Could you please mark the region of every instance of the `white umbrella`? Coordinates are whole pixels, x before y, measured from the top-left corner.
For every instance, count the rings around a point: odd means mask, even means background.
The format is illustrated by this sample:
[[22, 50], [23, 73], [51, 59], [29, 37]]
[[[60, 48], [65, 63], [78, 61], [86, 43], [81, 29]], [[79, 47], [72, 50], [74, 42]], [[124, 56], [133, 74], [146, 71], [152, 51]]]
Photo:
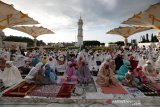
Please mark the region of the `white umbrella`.
[[35, 24], [39, 24], [38, 22], [31, 18], [26, 14], [22, 13], [22, 12], [17, 10], [11, 5], [9, 5], [1, 1], [0, 2], [0, 30], [2, 30], [9, 27], [17, 25], [22, 25]]
[[123, 24], [138, 25], [143, 26], [152, 27], [156, 29], [159, 29], [160, 31], [160, 3], [156, 3], [158, 4], [151, 5], [148, 9], [143, 12], [141, 12], [132, 16], [132, 17], [127, 20], [121, 23]]
[[153, 24], [157, 30], [158, 28], [160, 31], [160, 1], [159, 3], [152, 5], [146, 10], [144, 12], [148, 14], [149, 14], [149, 16], [152, 22], [152, 26]]
[[21, 31], [30, 35], [34, 38], [35, 42], [35, 47], [36, 45], [36, 38], [41, 35], [46, 34], [54, 34], [54, 32], [48, 29], [41, 26], [42, 27], [32, 26], [18, 26], [16, 27], [9, 27], [12, 29], [16, 30]]
[[138, 27], [135, 26], [131, 27], [121, 27], [115, 28], [107, 32], [106, 34], [117, 34], [125, 38], [125, 46], [127, 42], [127, 38], [132, 35], [139, 32], [152, 29], [151, 27]]

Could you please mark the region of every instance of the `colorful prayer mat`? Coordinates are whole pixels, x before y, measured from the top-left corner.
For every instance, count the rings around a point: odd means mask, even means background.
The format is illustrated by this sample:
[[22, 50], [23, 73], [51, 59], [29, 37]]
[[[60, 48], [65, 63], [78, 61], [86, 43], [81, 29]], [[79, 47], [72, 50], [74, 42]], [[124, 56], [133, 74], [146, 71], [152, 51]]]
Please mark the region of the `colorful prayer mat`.
[[71, 95], [72, 90], [74, 87], [74, 85], [72, 84], [67, 84], [63, 83], [61, 88], [60, 89], [59, 94], [58, 92], [57, 97], [64, 98], [69, 98]]
[[83, 86], [79, 84], [76, 85], [76, 87], [81, 87], [82, 88], [87, 92], [97, 92], [97, 89], [94, 81], [92, 77], [92, 79], [91, 82], [87, 85], [84, 84]]
[[47, 85], [37, 86], [32, 92], [28, 93], [28, 96], [32, 96], [43, 97], [56, 97], [61, 87], [61, 85], [53, 84], [51, 85]]
[[10, 89], [2, 94], [3, 96], [14, 97], [24, 97], [25, 96], [36, 87], [36, 85], [32, 83], [28, 83], [24, 81], [22, 82], [16, 86]]
[[60, 84], [64, 84], [62, 83], [69, 84], [77, 84], [79, 82], [76, 80], [72, 80], [74, 81], [68, 80], [64, 77], [63, 76], [59, 76], [60, 80]]
[[128, 92], [124, 89], [122, 85], [118, 84], [116, 86], [106, 87], [102, 86], [104, 87], [101, 87], [103, 93], [106, 94], [128, 94]]
[[145, 96], [139, 89], [131, 87], [128, 87], [126, 88], [129, 93], [130, 94], [134, 96], [135, 97], [141, 97]]
[[149, 96], [158, 96], [158, 93], [156, 91], [144, 84], [141, 85], [136, 87], [140, 90], [140, 91], [144, 93], [144, 95]]

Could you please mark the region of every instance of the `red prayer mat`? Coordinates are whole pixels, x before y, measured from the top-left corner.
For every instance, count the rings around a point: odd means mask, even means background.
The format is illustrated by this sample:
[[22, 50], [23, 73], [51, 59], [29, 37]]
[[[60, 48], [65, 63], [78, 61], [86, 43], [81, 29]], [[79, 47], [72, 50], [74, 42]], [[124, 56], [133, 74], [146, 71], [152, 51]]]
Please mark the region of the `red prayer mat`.
[[72, 84], [68, 84], [64, 83], [63, 85], [62, 83], [62, 86], [58, 94], [57, 93], [57, 97], [65, 98], [69, 98], [71, 96], [71, 92], [74, 87], [74, 85]]
[[51, 85], [47, 85], [37, 86], [33, 91], [28, 94], [28, 96], [36, 96], [39, 97], [37, 96], [42, 97], [56, 97], [61, 87], [61, 85], [53, 84]]
[[103, 93], [106, 94], [128, 94], [128, 92], [119, 84], [115, 85], [117, 86], [106, 87], [102, 86], [104, 87], [101, 87]]
[[28, 83], [24, 81], [22, 82], [16, 86], [10, 89], [1, 95], [4, 95], [2, 96], [15, 97], [24, 97], [25, 96], [36, 87], [36, 85], [32, 83]]

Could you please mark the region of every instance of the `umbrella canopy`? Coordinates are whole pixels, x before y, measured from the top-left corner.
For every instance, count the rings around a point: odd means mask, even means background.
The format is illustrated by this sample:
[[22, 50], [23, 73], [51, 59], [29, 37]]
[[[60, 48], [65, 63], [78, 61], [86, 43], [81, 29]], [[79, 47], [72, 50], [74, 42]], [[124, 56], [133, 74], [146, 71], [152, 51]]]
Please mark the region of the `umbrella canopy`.
[[159, 29], [160, 31], [160, 13], [159, 15], [160, 9], [160, 3], [156, 3], [158, 4], [151, 5], [148, 9], [143, 12], [141, 12], [132, 16], [132, 17], [127, 20], [121, 23], [124, 24], [138, 25], [152, 27], [156, 29]]
[[6, 16], [7, 13], [7, 15], [14, 14], [18, 14], [20, 12], [16, 10], [13, 6], [14, 5], [10, 5], [5, 3], [1, 1], [0, 2], [0, 15], [1, 13], [0, 18], [4, 18], [2, 17]]
[[151, 27], [138, 27], [132, 26], [134, 27], [120, 27], [113, 29], [106, 33], [109, 34], [117, 34], [124, 37], [125, 38], [127, 38], [132, 35], [139, 32], [152, 29]]
[[149, 8], [144, 11], [145, 12], [149, 13], [148, 14], [156, 16], [158, 18], [160, 18], [159, 12], [160, 8], [160, 2], [155, 4], [154, 4], [149, 7]]
[[124, 24], [136, 25], [145, 26], [151, 26], [151, 24], [147, 23], [149, 22], [143, 21], [142, 16], [142, 12], [137, 13], [139, 14], [134, 14], [132, 17], [127, 20], [121, 23]]
[[153, 26], [154, 24], [154, 27], [160, 30], [160, 1], [159, 3], [152, 5], [144, 12], [147, 13], [148, 13], [150, 18], [151, 18], [152, 24]]
[[54, 32], [48, 29], [41, 26], [42, 27], [32, 26], [18, 26], [16, 27], [9, 27], [12, 29], [16, 30], [21, 31], [30, 35], [35, 39], [39, 36], [45, 34], [54, 34]]
[[39, 24], [38, 22], [31, 18], [26, 14], [22, 13], [22, 12], [17, 10], [11, 5], [9, 5], [1, 1], [0, 2], [0, 30], [2, 30], [8, 27], [14, 26], [17, 25], [22, 25], [35, 24]]

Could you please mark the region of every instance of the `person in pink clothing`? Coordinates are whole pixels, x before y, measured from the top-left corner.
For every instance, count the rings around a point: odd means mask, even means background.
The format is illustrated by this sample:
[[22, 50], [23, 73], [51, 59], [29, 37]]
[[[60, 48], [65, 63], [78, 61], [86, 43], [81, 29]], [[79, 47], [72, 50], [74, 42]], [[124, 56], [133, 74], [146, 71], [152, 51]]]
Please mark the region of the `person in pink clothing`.
[[73, 82], [77, 81], [77, 75], [76, 70], [75, 70], [72, 62], [70, 61], [69, 60], [67, 69], [66, 73], [67, 77], [67, 81], [69, 81]]
[[137, 78], [138, 79], [140, 83], [144, 83], [145, 84], [149, 82], [149, 80], [144, 74], [142, 70], [142, 66], [138, 66], [135, 70], [134, 74], [135, 78]]

